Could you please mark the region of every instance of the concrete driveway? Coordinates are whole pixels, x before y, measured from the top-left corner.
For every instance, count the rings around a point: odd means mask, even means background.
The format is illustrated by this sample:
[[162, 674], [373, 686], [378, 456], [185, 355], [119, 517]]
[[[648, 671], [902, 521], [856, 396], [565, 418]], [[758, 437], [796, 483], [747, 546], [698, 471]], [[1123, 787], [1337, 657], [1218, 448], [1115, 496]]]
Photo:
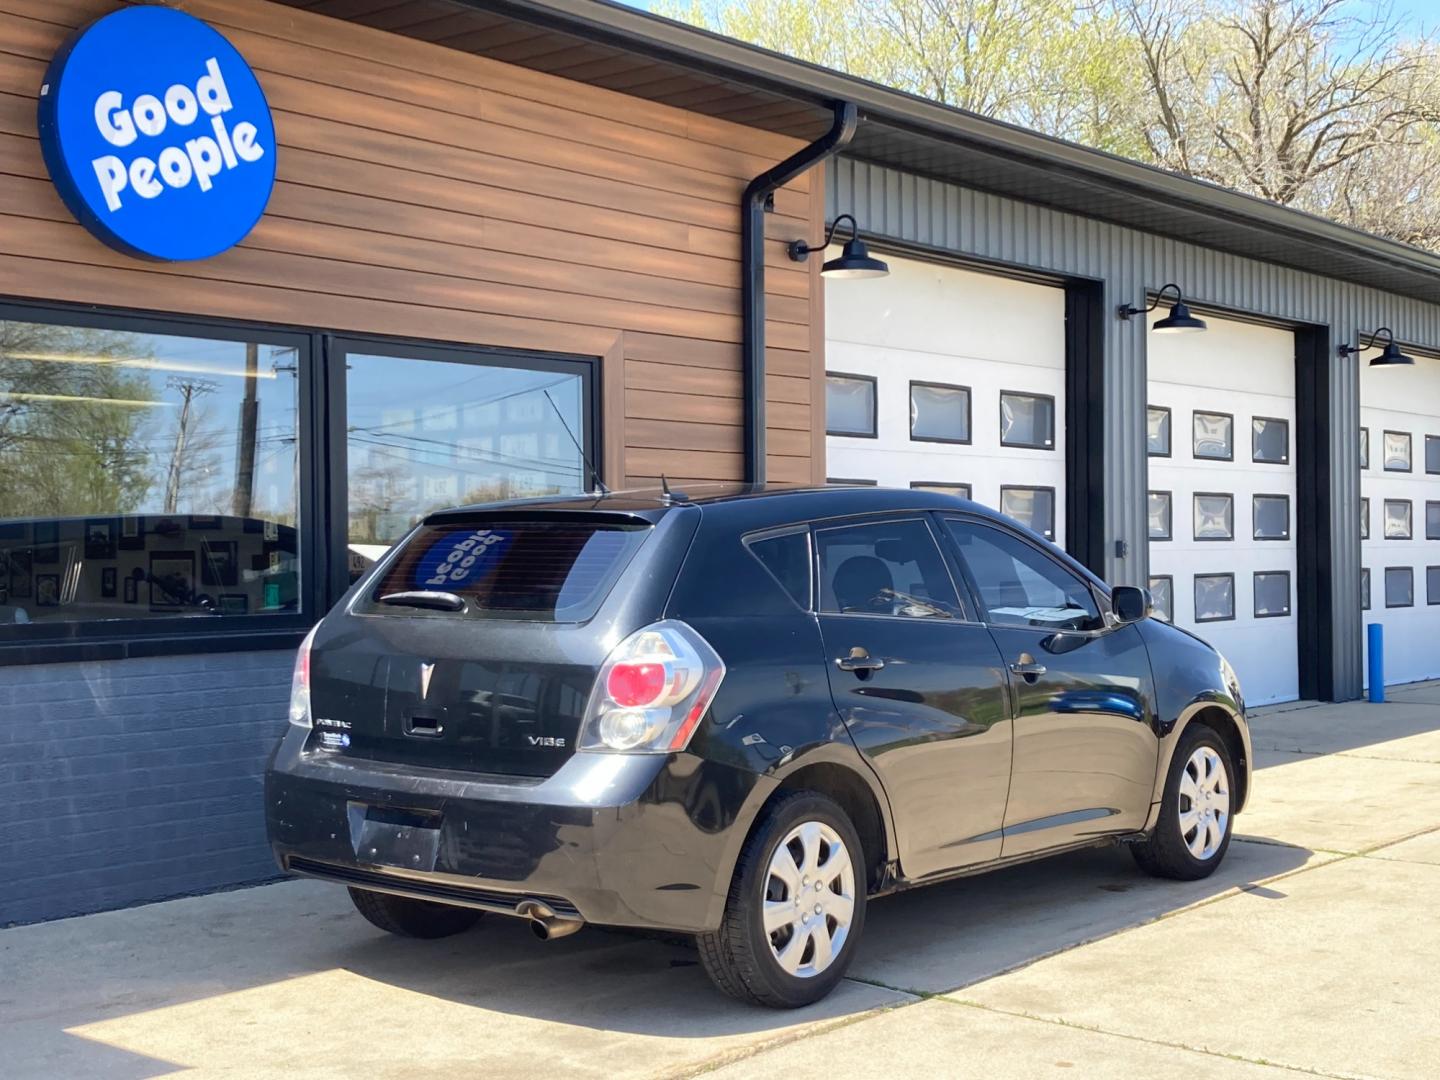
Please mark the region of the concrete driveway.
[[495, 918], [456, 940], [414, 943], [388, 938], [359, 919], [338, 887], [298, 881], [0, 932], [0, 1075], [11, 1078], [200, 1076], [475, 1077], [748, 1077], [762, 1075], [1127, 1078], [1299, 1076], [1432, 1078], [1440, 1071], [1440, 683], [1397, 691], [1388, 705], [1281, 707], [1254, 718], [1259, 771], [1251, 806], [1223, 868], [1205, 883], [1175, 884], [1144, 878], [1122, 851], [1093, 851], [890, 898], [872, 907], [864, 946], [842, 988], [823, 1004], [791, 1014], [744, 1008], [713, 992], [685, 944], [588, 931], [544, 945], [517, 922]]

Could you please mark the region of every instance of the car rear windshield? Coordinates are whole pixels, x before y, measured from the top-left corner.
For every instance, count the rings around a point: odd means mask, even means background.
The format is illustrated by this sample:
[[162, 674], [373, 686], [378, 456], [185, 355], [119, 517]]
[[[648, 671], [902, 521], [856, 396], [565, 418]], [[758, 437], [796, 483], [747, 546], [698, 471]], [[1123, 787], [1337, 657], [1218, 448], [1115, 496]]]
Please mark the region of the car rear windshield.
[[[428, 525], [417, 531], [366, 596], [365, 610], [374, 613], [458, 616], [550, 622], [580, 622], [593, 616], [650, 530], [650, 525], [571, 521], [479, 521]], [[466, 602], [463, 612], [381, 602], [383, 597], [406, 592], [451, 592]]]

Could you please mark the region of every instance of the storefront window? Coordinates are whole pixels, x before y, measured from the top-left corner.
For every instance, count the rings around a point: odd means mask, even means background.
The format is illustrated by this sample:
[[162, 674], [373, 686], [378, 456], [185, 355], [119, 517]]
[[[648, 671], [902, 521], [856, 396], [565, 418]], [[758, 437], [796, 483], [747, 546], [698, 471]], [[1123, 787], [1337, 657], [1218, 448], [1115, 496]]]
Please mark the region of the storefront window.
[[299, 612], [300, 590], [297, 532], [297, 428], [301, 339], [259, 336], [245, 339], [147, 332], [120, 321], [102, 327], [0, 319], [0, 625], [166, 617], [220, 617]]
[[443, 508], [526, 497], [585, 492], [594, 485], [581, 447], [588, 447], [587, 390], [581, 365], [549, 362], [532, 367], [474, 361], [447, 351], [394, 355], [351, 350], [345, 355], [349, 568], [352, 581], [427, 514]]

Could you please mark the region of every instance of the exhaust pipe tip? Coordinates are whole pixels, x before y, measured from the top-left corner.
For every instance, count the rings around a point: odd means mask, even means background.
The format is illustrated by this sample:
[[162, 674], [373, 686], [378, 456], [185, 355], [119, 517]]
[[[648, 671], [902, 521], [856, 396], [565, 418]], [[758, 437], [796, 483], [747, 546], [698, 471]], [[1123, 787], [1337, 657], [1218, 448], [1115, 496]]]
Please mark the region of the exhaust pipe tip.
[[560, 916], [546, 904], [538, 900], [527, 899], [519, 902], [515, 908], [516, 915], [529, 920], [532, 933], [541, 941], [557, 940], [575, 933], [584, 926], [583, 920]]

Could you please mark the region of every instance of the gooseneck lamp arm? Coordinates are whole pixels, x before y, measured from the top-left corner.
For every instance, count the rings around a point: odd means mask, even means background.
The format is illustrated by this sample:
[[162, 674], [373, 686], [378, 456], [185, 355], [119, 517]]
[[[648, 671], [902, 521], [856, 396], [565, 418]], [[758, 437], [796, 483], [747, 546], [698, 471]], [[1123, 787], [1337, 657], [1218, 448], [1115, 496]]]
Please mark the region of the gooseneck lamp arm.
[[1183, 294], [1176, 283], [1167, 283], [1158, 291], [1148, 306], [1143, 309], [1130, 304], [1123, 304], [1118, 307], [1117, 313], [1121, 319], [1128, 320], [1133, 316], [1147, 314], [1155, 310], [1160, 304], [1166, 293], [1173, 290], [1176, 302], [1179, 303], [1183, 301]]
[[827, 249], [833, 240], [835, 234], [842, 222], [849, 222], [851, 239], [858, 238], [858, 227], [853, 215], [846, 213], [836, 217], [827, 230], [823, 241], [813, 246], [802, 240], [792, 241], [788, 246], [788, 252], [791, 259], [797, 262], [804, 262], [813, 251], [823, 251]]
[[1358, 354], [1371, 349], [1380, 347], [1379, 337], [1385, 334], [1385, 344], [1394, 345], [1394, 338], [1393, 331], [1388, 327], [1380, 327], [1368, 335], [1368, 344], [1359, 344], [1352, 346], [1347, 343], [1338, 346], [1338, 354], [1343, 357]]

